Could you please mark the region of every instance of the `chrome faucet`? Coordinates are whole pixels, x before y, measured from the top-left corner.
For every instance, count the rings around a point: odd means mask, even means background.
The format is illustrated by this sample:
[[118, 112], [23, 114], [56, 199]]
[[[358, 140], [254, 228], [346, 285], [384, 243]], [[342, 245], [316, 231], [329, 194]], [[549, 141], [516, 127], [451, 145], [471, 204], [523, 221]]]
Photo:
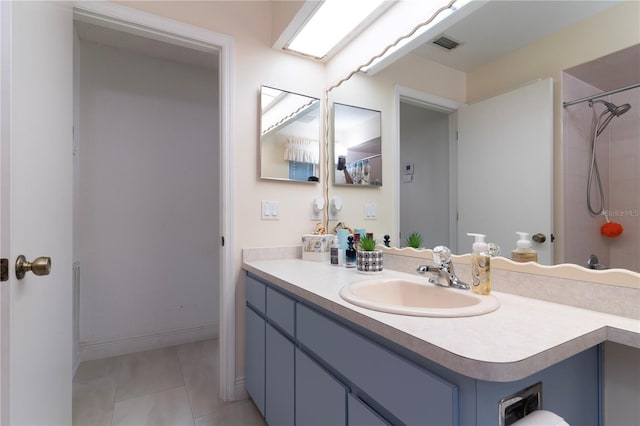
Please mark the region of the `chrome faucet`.
[[442, 286], [466, 290], [470, 289], [469, 284], [465, 283], [458, 279], [455, 273], [453, 263], [451, 260], [451, 250], [444, 246], [438, 246], [433, 249], [433, 260], [438, 264], [435, 266], [421, 265], [417, 267], [417, 273], [424, 274], [431, 272], [437, 273], [446, 280], [446, 284], [442, 284], [441, 280], [436, 279], [432, 277], [427, 280], [431, 283]]

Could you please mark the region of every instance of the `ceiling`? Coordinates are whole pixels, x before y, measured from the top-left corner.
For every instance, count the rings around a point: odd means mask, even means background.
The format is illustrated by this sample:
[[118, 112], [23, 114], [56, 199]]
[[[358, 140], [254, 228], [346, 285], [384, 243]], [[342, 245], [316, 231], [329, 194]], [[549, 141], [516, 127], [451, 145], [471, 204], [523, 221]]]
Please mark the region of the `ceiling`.
[[640, 82], [640, 44], [636, 45], [586, 63], [567, 69], [566, 72], [583, 81], [603, 91], [608, 91], [631, 85]]
[[209, 69], [218, 69], [219, 58], [217, 54], [201, 51], [140, 36], [129, 33], [87, 23], [76, 21], [75, 24], [76, 31], [80, 39], [129, 51], [137, 54], [141, 54], [157, 58], [169, 60], [191, 65], [200, 66]]
[[[617, 4], [619, 0], [494, 0], [488, 1], [478, 9], [433, 37], [426, 43], [416, 48], [413, 53], [455, 69], [466, 72], [470, 71], [481, 65], [492, 61], [519, 49], [544, 37], [591, 16]], [[443, 34], [462, 44], [450, 52], [430, 42]]]

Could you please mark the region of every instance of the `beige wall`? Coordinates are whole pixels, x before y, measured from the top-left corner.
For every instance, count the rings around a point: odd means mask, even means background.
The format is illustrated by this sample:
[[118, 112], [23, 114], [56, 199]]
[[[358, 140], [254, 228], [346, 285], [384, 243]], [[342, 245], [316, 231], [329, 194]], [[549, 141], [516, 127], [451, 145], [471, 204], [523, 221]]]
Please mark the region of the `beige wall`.
[[640, 43], [640, 34], [638, 20], [640, 16], [640, 1], [628, 0], [608, 10], [549, 36], [515, 52], [467, 73], [467, 102], [474, 102], [503, 92], [538, 78], [552, 77], [554, 82], [554, 179], [555, 233], [558, 237], [555, 250], [556, 262], [561, 261], [560, 257], [564, 250], [563, 233], [562, 154], [562, 103], [560, 86], [562, 70], [600, 57], [636, 44]]

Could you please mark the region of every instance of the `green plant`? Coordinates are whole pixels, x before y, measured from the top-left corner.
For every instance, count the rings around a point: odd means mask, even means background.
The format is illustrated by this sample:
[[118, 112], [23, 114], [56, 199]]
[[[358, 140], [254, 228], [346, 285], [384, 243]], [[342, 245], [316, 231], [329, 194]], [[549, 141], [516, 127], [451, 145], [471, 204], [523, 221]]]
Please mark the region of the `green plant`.
[[367, 251], [371, 251], [375, 250], [376, 244], [376, 243], [375, 239], [370, 237], [365, 236], [360, 239], [360, 250]]
[[414, 232], [409, 235], [405, 241], [405, 245], [409, 247], [415, 248], [417, 249], [421, 247], [423, 240], [423, 239], [422, 235], [418, 232]]

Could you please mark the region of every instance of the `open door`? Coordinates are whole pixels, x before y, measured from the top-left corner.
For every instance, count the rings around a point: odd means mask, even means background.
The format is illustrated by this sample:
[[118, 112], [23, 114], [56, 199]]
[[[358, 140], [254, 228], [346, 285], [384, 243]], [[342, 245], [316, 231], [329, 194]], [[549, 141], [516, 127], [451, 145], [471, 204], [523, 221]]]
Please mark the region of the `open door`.
[[[0, 152], [1, 206], [0, 248], [9, 265], [8, 281], [1, 284], [1, 311], [2, 366], [0, 371], [2, 424], [71, 424], [72, 384], [71, 328], [72, 294], [72, 18], [71, 2], [1, 2], [2, 78], [2, 94], [1, 117], [2, 143]], [[14, 265], [19, 255], [24, 255], [29, 262], [42, 255], [51, 258], [51, 272], [44, 277], [27, 271], [22, 279], [17, 279]]]
[[545, 79], [480, 102], [458, 109], [457, 183], [458, 217], [457, 235], [459, 252], [469, 252], [474, 240], [465, 234], [470, 232], [487, 234], [487, 242], [494, 242], [500, 245], [503, 256], [509, 257], [517, 241], [516, 231], [542, 234], [546, 238], [543, 243], [533, 242], [533, 248], [538, 251], [538, 263], [552, 265], [553, 257], [551, 236], [553, 212], [553, 93], [552, 79]]

